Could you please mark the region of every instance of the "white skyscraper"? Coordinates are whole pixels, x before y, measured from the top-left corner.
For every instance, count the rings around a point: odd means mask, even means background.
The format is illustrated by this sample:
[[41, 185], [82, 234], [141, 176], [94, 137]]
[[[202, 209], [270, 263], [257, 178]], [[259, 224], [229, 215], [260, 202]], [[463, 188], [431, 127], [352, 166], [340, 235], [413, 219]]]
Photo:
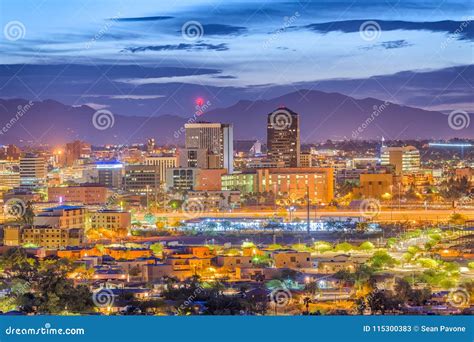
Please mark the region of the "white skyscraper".
[[[209, 164], [208, 162], [209, 168], [226, 168], [228, 173], [233, 173], [233, 127], [231, 124], [211, 123], [190, 123], [185, 124], [186, 134], [186, 138], [185, 145], [186, 149], [206, 149], [208, 152]], [[211, 161], [214, 157], [215, 161]]]

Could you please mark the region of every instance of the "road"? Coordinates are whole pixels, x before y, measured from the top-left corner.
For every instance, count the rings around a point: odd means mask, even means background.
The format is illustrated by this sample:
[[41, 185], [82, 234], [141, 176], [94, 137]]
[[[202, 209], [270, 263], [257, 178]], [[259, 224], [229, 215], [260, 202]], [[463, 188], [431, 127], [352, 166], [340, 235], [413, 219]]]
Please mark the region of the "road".
[[[454, 210], [413, 209], [415, 210], [382, 210], [373, 217], [373, 221], [405, 221], [409, 220], [420, 221], [433, 221], [431, 222], [445, 221], [453, 214]], [[202, 217], [220, 217], [235, 218], [244, 217], [267, 218], [276, 215], [274, 210], [238, 210], [230, 212], [204, 212], [190, 213], [186, 215], [180, 212], [160, 213], [155, 216], [182, 219], [186, 219]], [[311, 210], [310, 215], [311, 219], [330, 216], [337, 217], [349, 217], [363, 216], [359, 210], [318, 210]], [[307, 215], [306, 210], [301, 209], [292, 213], [292, 217], [297, 218], [306, 219]], [[468, 217], [470, 220], [474, 220], [474, 210], [456, 210], [456, 212]], [[143, 215], [136, 215], [142, 219]], [[371, 218], [371, 216], [366, 217]]]

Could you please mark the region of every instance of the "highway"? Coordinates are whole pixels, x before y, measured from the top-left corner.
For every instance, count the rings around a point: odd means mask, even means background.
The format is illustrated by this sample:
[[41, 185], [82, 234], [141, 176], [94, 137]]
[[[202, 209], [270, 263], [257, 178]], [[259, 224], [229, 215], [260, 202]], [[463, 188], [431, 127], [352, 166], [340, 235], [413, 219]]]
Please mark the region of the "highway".
[[[414, 221], [426, 221], [437, 222], [446, 221], [453, 214], [454, 210], [413, 209], [415, 210], [382, 210], [375, 215], [375, 212], [365, 217], [371, 218], [375, 221], [405, 221], [409, 220]], [[182, 212], [177, 212], [157, 213], [156, 216], [161, 217], [183, 219], [187, 219], [203, 217], [237, 218], [241, 217], [266, 218], [274, 216], [276, 212], [273, 210], [235, 210], [227, 212], [196, 212], [183, 214]], [[332, 216], [333, 217], [355, 217], [364, 215], [358, 210], [313, 210], [310, 211], [310, 219]], [[306, 210], [301, 209], [291, 213], [292, 218], [306, 219], [307, 215]], [[474, 210], [456, 210], [455, 212], [464, 215], [470, 220], [474, 220]], [[137, 217], [142, 219], [142, 214]]]

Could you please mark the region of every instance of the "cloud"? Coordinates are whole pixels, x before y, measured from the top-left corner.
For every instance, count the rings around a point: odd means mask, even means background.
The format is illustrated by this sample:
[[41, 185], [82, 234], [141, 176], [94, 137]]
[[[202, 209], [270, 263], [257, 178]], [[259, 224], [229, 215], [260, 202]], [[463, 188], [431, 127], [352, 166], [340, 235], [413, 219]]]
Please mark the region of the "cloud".
[[115, 18], [108, 19], [111, 20], [125, 22], [141, 22], [156, 21], [160, 21], [165, 20], [172, 19], [175, 17], [169, 16], [150, 16], [146, 17], [133, 17]]
[[376, 49], [374, 48], [394, 49], [412, 46], [413, 44], [408, 43], [406, 40], [396, 40], [392, 41], [386, 41], [376, 44], [369, 46], [365, 46], [361, 49], [367, 50]]
[[237, 79], [237, 77], [236, 76], [228, 75], [216, 75], [218, 76], [213, 76], [213, 78], [224, 79]]
[[[111, 107], [108, 105], [95, 103], [91, 103], [85, 103], [83, 104], [95, 110], [99, 110]], [[78, 107], [80, 106], [76, 106], [74, 107]]]
[[456, 35], [461, 40], [474, 40], [474, 29], [469, 20], [463, 21], [454, 21], [448, 20], [432, 22], [393, 21], [369, 19], [367, 20], [356, 20], [336, 21], [310, 24], [303, 27], [319, 33], [326, 33], [338, 31], [346, 33], [358, 32], [362, 24], [368, 21], [376, 21], [380, 26], [382, 31], [407, 30], [425, 30], [435, 32], [445, 32]]
[[[45, 82], [55, 82], [57, 85], [62, 79], [71, 78], [76, 81], [72, 84], [68, 84], [70, 87], [76, 84], [95, 82], [105, 76], [110, 79], [120, 77], [164, 77], [194, 75], [215, 74], [220, 74], [222, 70], [210, 68], [154, 67], [125, 64], [98, 64], [92, 65], [70, 64], [2, 64], [0, 67], [0, 85], [3, 78], [5, 82], [16, 76], [32, 78], [32, 81], [37, 81], [39, 85]], [[31, 82], [30, 86], [35, 83]]]
[[137, 47], [129, 47], [122, 50], [123, 51], [128, 51], [134, 53], [138, 52], [151, 51], [195, 51], [204, 50], [225, 51], [229, 49], [226, 43], [217, 44], [199, 43], [194, 44], [182, 43], [179, 44], [174, 44], [160, 45]]
[[405, 40], [394, 40], [396, 41], [392, 41], [380, 42], [382, 43], [378, 44], [386, 49], [393, 49], [405, 47], [412, 45], [410, 44]]
[[95, 95], [89, 94], [82, 97], [87, 98], [106, 98], [116, 100], [151, 100], [156, 99], [163, 98], [166, 96], [164, 95], [135, 95], [131, 94], [111, 95]]
[[247, 29], [245, 27], [228, 25], [222, 24], [204, 24], [203, 27], [204, 35], [236, 35], [244, 33]]

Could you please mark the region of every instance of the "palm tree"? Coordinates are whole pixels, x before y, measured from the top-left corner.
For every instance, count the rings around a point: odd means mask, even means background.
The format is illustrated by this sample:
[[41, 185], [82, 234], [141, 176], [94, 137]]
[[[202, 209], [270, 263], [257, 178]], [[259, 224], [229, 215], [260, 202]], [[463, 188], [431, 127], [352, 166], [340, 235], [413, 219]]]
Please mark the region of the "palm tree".
[[311, 302], [311, 298], [309, 297], [304, 297], [303, 301], [305, 306], [306, 310], [304, 314], [307, 315], [309, 315], [309, 305]]

